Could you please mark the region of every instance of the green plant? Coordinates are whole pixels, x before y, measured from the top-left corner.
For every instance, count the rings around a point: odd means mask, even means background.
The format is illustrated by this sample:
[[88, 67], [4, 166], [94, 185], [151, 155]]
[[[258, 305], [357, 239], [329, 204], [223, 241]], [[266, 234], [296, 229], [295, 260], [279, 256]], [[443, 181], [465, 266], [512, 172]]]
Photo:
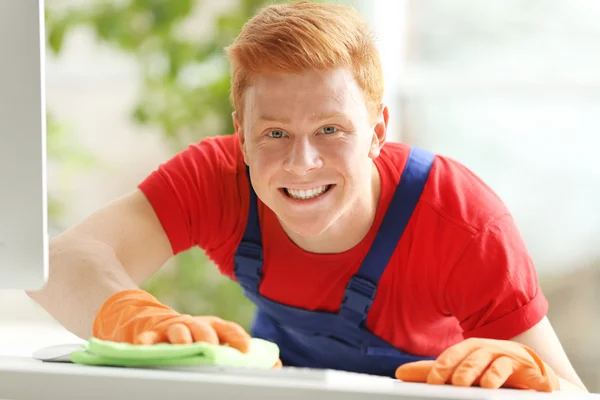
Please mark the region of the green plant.
[[[53, 179], [57, 179], [60, 184], [61, 190], [65, 186], [69, 186], [72, 181], [74, 171], [90, 168], [97, 161], [90, 152], [84, 150], [74, 138], [73, 131], [63, 122], [58, 120], [53, 113], [46, 111], [46, 118], [47, 146], [47, 153], [48, 163], [54, 167], [57, 172]], [[49, 228], [53, 231], [59, 230], [60, 220], [64, 217], [65, 209], [65, 202], [51, 190], [48, 196], [48, 210]]]
[[184, 33], [186, 24], [190, 25], [205, 3], [198, 0], [128, 0], [119, 2], [99, 1], [83, 8], [71, 8], [59, 13], [47, 10], [48, 42], [51, 51], [58, 54], [70, 32], [79, 27], [92, 29], [97, 38], [134, 57], [137, 62], [142, 83], [137, 103], [132, 112], [133, 118], [140, 124], [158, 126], [176, 151], [190, 143], [205, 135], [216, 135], [233, 132], [228, 94], [230, 87], [228, 67], [223, 50], [236, 36], [244, 22], [260, 8], [274, 1], [263, 0], [240, 0], [236, 6], [214, 18], [214, 31], [203, 37]]
[[[101, 1], [82, 7], [56, 11], [48, 6], [46, 12], [48, 47], [51, 53], [60, 54], [69, 35], [78, 28], [91, 29], [99, 41], [110, 45], [135, 58], [140, 73], [141, 87], [136, 105], [131, 111], [132, 118], [140, 124], [159, 128], [174, 153], [204, 137], [233, 133], [229, 99], [230, 79], [228, 66], [222, 49], [233, 40], [245, 22], [260, 8], [274, 2], [265, 0], [241, 0], [227, 11], [216, 16], [212, 33], [204, 37], [186, 34], [184, 28], [193, 22], [206, 3], [196, 0], [127, 0], [117, 2]], [[201, 249], [196, 248], [178, 255], [156, 275], [144, 283], [143, 287], [180, 312], [194, 314], [212, 314], [236, 321], [248, 328], [253, 314], [253, 305], [245, 298], [237, 285], [220, 275]]]

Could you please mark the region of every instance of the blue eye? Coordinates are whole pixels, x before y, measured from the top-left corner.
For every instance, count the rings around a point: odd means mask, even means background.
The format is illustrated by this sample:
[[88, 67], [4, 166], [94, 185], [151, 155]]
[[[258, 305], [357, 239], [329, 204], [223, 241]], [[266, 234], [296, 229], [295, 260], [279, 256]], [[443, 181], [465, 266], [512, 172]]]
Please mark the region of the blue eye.
[[271, 137], [276, 138], [282, 138], [285, 134], [283, 131], [279, 130], [272, 130], [274, 131], [270, 131], [268, 135]]
[[321, 129], [321, 132], [325, 134], [332, 134], [337, 132], [337, 128], [333, 126], [326, 126]]

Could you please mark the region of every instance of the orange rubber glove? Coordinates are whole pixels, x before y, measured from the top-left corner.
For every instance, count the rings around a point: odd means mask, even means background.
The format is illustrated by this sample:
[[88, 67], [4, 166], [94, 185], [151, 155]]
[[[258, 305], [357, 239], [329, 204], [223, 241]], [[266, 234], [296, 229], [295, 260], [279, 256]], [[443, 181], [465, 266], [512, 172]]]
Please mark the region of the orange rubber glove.
[[470, 338], [445, 350], [435, 361], [420, 361], [405, 364], [397, 368], [395, 375], [397, 379], [408, 382], [423, 382], [431, 384], [451, 384], [457, 386], [478, 386], [486, 388], [497, 388], [501, 387], [551, 392], [560, 388], [558, 377], [550, 367], [542, 361], [534, 351], [524, 345], [511, 341], [475, 338]]
[[181, 314], [161, 303], [149, 293], [138, 289], [120, 291], [107, 299], [96, 316], [93, 323], [93, 336], [98, 339], [135, 344], [154, 344], [162, 342], [177, 344], [186, 344], [201, 341], [213, 344], [228, 344], [244, 353], [248, 351], [251, 337], [240, 325], [214, 316], [193, 316]]

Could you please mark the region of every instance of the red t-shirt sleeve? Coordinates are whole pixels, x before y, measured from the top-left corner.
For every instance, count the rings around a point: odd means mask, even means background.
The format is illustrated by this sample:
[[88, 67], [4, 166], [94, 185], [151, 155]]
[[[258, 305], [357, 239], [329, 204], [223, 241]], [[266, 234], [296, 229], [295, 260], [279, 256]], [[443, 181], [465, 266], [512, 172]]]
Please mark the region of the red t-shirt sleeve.
[[173, 254], [177, 254], [197, 245], [210, 253], [229, 241], [238, 229], [241, 203], [237, 182], [237, 178], [241, 160], [237, 156], [235, 139], [231, 137], [204, 138], [201, 142], [189, 146], [161, 165], [137, 186], [149, 200], [169, 239], [173, 250]]
[[448, 278], [445, 295], [447, 305], [451, 313], [459, 320], [465, 338], [476, 337], [509, 340], [531, 328], [545, 316], [548, 308], [548, 303], [540, 288], [534, 264], [512, 217], [508, 214], [495, 219], [474, 236]]

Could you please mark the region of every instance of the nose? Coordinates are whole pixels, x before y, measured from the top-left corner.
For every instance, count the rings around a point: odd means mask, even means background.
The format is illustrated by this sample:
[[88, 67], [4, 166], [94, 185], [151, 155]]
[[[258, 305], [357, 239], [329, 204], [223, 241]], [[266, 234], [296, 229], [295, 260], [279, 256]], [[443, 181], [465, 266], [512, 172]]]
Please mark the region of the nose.
[[284, 169], [289, 172], [299, 175], [304, 175], [321, 167], [323, 163], [318, 150], [315, 145], [311, 142], [310, 138], [304, 137], [298, 137], [293, 139], [289, 153], [284, 163]]

